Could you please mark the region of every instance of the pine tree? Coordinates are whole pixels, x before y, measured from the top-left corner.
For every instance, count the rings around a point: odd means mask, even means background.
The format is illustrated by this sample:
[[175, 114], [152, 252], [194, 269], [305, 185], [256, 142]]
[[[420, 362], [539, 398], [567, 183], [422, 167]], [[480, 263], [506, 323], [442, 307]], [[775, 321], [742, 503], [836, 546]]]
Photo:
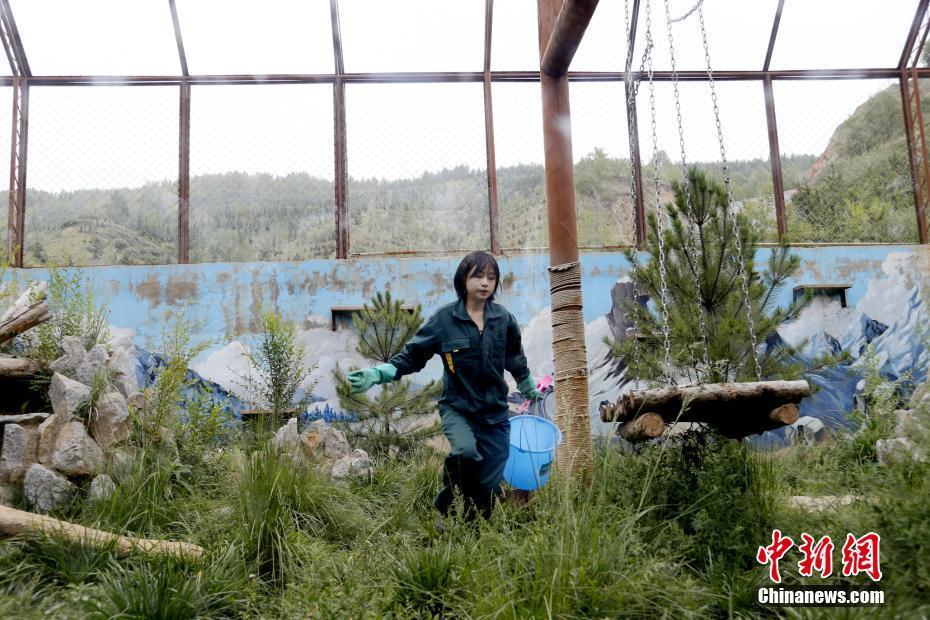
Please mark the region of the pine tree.
[[[345, 376], [337, 365], [334, 374], [337, 392], [342, 408], [347, 412], [355, 415], [359, 422], [351, 427], [371, 452], [382, 453], [397, 449], [406, 450], [424, 438], [439, 434], [439, 424], [421, 424], [422, 416], [433, 412], [442, 390], [441, 381], [432, 381], [422, 388], [416, 390], [406, 378], [360, 394], [353, 394]], [[412, 311], [405, 309], [402, 300], [393, 300], [388, 292], [379, 293], [351, 318], [359, 337], [357, 351], [374, 365], [388, 362], [390, 358], [399, 353], [422, 325], [423, 319], [420, 305]]]
[[[773, 338], [778, 328], [795, 320], [810, 300], [809, 296], [795, 300], [786, 307], [775, 307], [775, 297], [800, 266], [800, 258], [785, 245], [773, 248], [764, 271], [754, 271], [757, 237], [746, 217], [727, 208], [726, 188], [696, 168], [689, 169], [687, 183], [672, 183], [675, 199], [664, 207], [668, 216], [660, 241], [657, 216], [649, 213], [645, 246], [649, 258], [641, 263], [632, 251], [627, 252], [640, 301], [629, 300], [628, 313], [635, 316], [638, 335], [615, 342], [610, 340], [614, 354], [627, 360], [629, 377], [666, 382], [661, 265], [664, 261], [669, 336], [670, 374], [675, 381], [700, 382], [753, 381], [757, 379], [750, 328], [755, 339], [763, 379], [793, 379], [813, 370], [839, 362], [839, 357], [825, 356], [806, 366], [798, 362], [797, 348]], [[752, 329], [746, 310], [747, 291], [752, 319]], [[705, 364], [702, 332], [706, 335], [707, 360]], [[746, 291], [741, 268], [749, 275]], [[645, 296], [651, 303], [641, 303]]]

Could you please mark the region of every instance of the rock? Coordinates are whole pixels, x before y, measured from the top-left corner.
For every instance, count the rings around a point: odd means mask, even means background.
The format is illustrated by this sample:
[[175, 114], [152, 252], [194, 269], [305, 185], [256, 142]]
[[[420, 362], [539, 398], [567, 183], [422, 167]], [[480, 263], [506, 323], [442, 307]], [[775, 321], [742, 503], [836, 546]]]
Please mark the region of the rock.
[[23, 492], [28, 503], [39, 512], [47, 512], [67, 503], [71, 498], [75, 488], [66, 478], [40, 464], [33, 464], [28, 469], [24, 477]]
[[36, 454], [38, 431], [33, 427], [21, 426], [17, 424], [7, 424], [3, 429], [3, 443], [0, 452], [0, 480], [19, 484], [22, 481], [27, 469], [36, 462]]
[[276, 431], [273, 440], [273, 444], [276, 450], [289, 454], [295, 453], [298, 444], [299, 438], [297, 423], [297, 417], [289, 419], [287, 423]]
[[927, 409], [930, 404], [930, 382], [925, 382], [916, 387], [911, 397], [908, 405], [910, 409]]
[[76, 376], [77, 380], [86, 385], [91, 385], [96, 374], [100, 371], [106, 369], [109, 358], [105, 345], [99, 344], [93, 347], [87, 354], [76, 370]]
[[120, 349], [115, 352], [109, 360], [109, 367], [113, 382], [123, 397], [127, 397], [131, 396], [139, 391], [139, 386], [137, 380], [136, 373], [137, 359], [133, 352], [133, 349]]
[[119, 392], [109, 392], [98, 399], [96, 406], [97, 414], [92, 429], [92, 435], [102, 449], [106, 450], [127, 439], [130, 433], [129, 414], [125, 400]]
[[343, 433], [329, 425], [324, 420], [317, 420], [306, 430], [300, 436], [300, 446], [303, 456], [307, 459], [313, 461], [325, 459], [338, 460], [350, 454], [352, 449]]
[[28, 414], [10, 415], [0, 415], [0, 426], [7, 424], [17, 424], [25, 426], [32, 426], [39, 425], [51, 415], [47, 413], [26, 413]]
[[371, 464], [368, 454], [363, 450], [359, 449], [355, 449], [348, 455], [336, 461], [333, 465], [331, 474], [333, 478], [344, 478], [349, 475], [364, 476], [368, 476], [371, 471]]
[[75, 420], [65, 424], [59, 433], [51, 459], [51, 466], [55, 469], [70, 476], [93, 475], [101, 471], [104, 461], [104, 456], [100, 447], [87, 433], [83, 425]]
[[861, 500], [861, 497], [853, 495], [845, 495], [841, 496], [793, 496], [789, 498], [788, 503], [789, 507], [812, 512], [817, 512], [827, 510], [832, 510], [840, 506], [845, 506]]
[[909, 439], [898, 437], [897, 438], [878, 440], [875, 445], [879, 463], [883, 465], [910, 460], [915, 460], [921, 462], [925, 462], [925, 456], [920, 448], [916, 447]]
[[144, 410], [146, 402], [146, 396], [144, 392], [136, 392], [125, 397], [127, 406], [137, 411], [141, 411]]
[[65, 419], [57, 414], [53, 414], [38, 426], [37, 458], [39, 463], [50, 465], [52, 456], [57, 438], [59, 433], [66, 423]]
[[0, 483], [0, 506], [15, 507], [16, 500], [19, 495], [19, 489], [17, 485], [4, 483]]
[[340, 479], [344, 478], [348, 476], [350, 471], [350, 463], [345, 459], [340, 459], [333, 464], [331, 472], [331, 476], [334, 478]]
[[895, 435], [898, 437], [904, 437], [909, 434], [909, 432], [918, 428], [919, 427], [919, 423], [912, 410], [907, 410], [899, 409], [894, 412], [895, 418]]
[[72, 376], [76, 376], [77, 369], [81, 364], [87, 354], [81, 337], [73, 336], [67, 336], [62, 339], [60, 346], [64, 352], [62, 356], [57, 359], [50, 364], [50, 369], [55, 372]]
[[82, 404], [86, 403], [90, 396], [90, 388], [80, 382], [70, 379], [59, 373], [55, 373], [52, 379], [49, 392], [49, 396], [54, 412], [68, 422]]
[[135, 462], [134, 457], [123, 449], [110, 452], [109, 459], [109, 470], [118, 481], [124, 481], [132, 474]]
[[89, 489], [89, 498], [92, 502], [108, 500], [116, 490], [116, 486], [112, 479], [106, 474], [99, 474], [92, 479]]

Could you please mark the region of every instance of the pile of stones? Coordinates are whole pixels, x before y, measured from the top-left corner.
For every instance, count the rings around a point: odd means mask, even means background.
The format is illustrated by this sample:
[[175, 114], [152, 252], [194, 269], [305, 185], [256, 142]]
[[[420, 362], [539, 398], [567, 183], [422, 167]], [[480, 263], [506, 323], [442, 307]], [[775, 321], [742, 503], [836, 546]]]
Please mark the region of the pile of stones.
[[[108, 459], [117, 454], [117, 449], [130, 435], [130, 406], [138, 407], [141, 397], [135, 371], [136, 359], [131, 347], [110, 352], [102, 345], [96, 345], [87, 352], [80, 337], [66, 337], [61, 344], [64, 354], [51, 364], [52, 376], [49, 391], [52, 412], [37, 412], [18, 415], [0, 415], [0, 503], [10, 505], [21, 492], [30, 507], [38, 512], [46, 512], [71, 501], [78, 487], [89, 483], [89, 497], [93, 500], [109, 497], [115, 488], [114, 482], [104, 471]], [[99, 373], [107, 373], [108, 381], [102, 393], [91, 403], [92, 384]]]

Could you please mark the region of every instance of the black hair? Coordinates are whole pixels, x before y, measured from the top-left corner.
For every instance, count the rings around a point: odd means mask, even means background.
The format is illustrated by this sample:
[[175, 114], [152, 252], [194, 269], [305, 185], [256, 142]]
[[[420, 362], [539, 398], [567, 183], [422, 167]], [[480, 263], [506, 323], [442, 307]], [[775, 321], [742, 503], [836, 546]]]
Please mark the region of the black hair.
[[453, 282], [457, 294], [460, 299], [465, 301], [467, 293], [466, 288], [466, 280], [473, 273], [482, 273], [486, 267], [490, 266], [493, 270], [495, 277], [495, 287], [488, 299], [492, 302], [500, 286], [500, 270], [496, 260], [492, 255], [484, 251], [474, 251], [465, 256], [460, 263], [456, 271]]

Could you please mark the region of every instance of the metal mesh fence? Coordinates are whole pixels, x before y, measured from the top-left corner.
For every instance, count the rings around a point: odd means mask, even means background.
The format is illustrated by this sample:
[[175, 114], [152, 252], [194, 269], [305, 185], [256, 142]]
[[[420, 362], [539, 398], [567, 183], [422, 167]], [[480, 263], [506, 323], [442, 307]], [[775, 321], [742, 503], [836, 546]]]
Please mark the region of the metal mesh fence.
[[294, 260], [335, 256], [333, 125], [333, 102], [331, 85], [278, 85], [196, 86], [191, 88], [190, 257], [193, 262], [268, 260]]
[[490, 247], [490, 231], [482, 84], [351, 84], [346, 87], [347, 146], [348, 154], [348, 208], [351, 252], [356, 253], [412, 251], [436, 251]]
[[[748, 217], [761, 242], [777, 241], [773, 185], [762, 86], [760, 82], [716, 82], [715, 87], [734, 209]], [[703, 82], [680, 82], [678, 86], [683, 139], [679, 136], [678, 120], [673, 83], [657, 81], [654, 85], [655, 113], [655, 129], [659, 152], [660, 202], [671, 201], [671, 185], [684, 179], [682, 164], [682, 148], [686, 164], [703, 170], [719, 182], [724, 182], [721, 153], [709, 83]], [[647, 212], [654, 212], [656, 200], [653, 152], [652, 117], [648, 83], [642, 82], [637, 99], [640, 147], [642, 151], [644, 195]]]
[[823, 82], [777, 82], [774, 86], [783, 174], [785, 182], [788, 237], [792, 242], [916, 242], [918, 238], [899, 84], [893, 80], [850, 80]]
[[381, 0], [341, 0], [339, 7], [345, 67], [348, 72], [427, 71], [481, 71], [483, 66], [485, 2], [437, 2], [433, 0], [406, 0], [402, 2], [385, 2]]
[[[6, 162], [6, 166], [0, 168], [5, 174], [0, 177], [5, 180], [8, 179], [10, 150], [12, 126], [12, 105], [13, 87], [0, 87], [0, 161]], [[0, 204], [0, 212], [4, 213], [8, 213], [8, 205], [9, 193], [3, 193], [4, 200]], [[7, 226], [6, 235], [4, 238], [4, 250], [9, 242], [9, 229]]]
[[24, 256], [24, 265], [162, 264], [177, 260], [178, 88], [155, 86], [135, 87], [94, 87], [31, 87], [29, 107], [29, 129]]
[[541, 96], [538, 83], [493, 83], [492, 90], [498, 193], [500, 237], [502, 248], [512, 250], [523, 250], [548, 247], [548, 234], [542, 127]]
[[780, 22], [777, 41], [773, 53], [771, 65], [772, 69], [816, 69], [839, 68], [892, 67], [897, 65], [918, 4], [917, 0], [884, 0], [880, 3], [858, 0], [820, 0], [816, 2], [786, 3]]
[[635, 241], [633, 230], [634, 209], [630, 192], [629, 146], [624, 84], [616, 82], [599, 83], [575, 83], [571, 85], [572, 143], [573, 150], [578, 242], [582, 246], [603, 246], [632, 245]]

